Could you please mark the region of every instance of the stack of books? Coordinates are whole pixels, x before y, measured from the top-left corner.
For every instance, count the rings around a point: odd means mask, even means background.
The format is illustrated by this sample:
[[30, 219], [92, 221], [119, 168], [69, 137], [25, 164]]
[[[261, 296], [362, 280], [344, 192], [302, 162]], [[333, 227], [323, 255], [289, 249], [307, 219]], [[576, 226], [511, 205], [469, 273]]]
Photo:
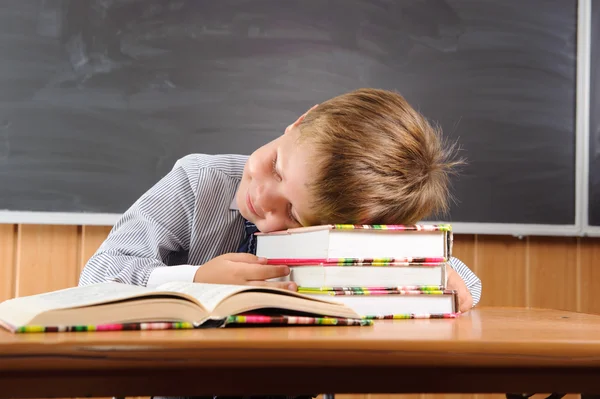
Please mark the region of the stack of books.
[[351, 308], [365, 319], [446, 318], [455, 318], [459, 313], [457, 292], [447, 289], [447, 269], [452, 250], [453, 237], [451, 225], [360, 225], [336, 224], [300, 228], [268, 233], [257, 233], [257, 256], [268, 258], [269, 264], [284, 264], [290, 266], [290, 275], [279, 280], [296, 282], [300, 293], [330, 298]]

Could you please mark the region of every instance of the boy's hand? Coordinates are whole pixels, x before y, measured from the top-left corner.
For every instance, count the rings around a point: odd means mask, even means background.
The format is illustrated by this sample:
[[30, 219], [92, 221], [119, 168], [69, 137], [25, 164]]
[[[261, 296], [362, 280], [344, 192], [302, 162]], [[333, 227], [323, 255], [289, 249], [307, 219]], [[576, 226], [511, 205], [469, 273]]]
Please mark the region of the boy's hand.
[[196, 272], [194, 282], [221, 284], [266, 286], [287, 289], [297, 291], [297, 285], [292, 282], [264, 281], [269, 279], [288, 276], [290, 272], [289, 267], [284, 265], [267, 265], [267, 260], [248, 253], [227, 253], [211, 260], [200, 267]]
[[469, 291], [461, 277], [458, 274], [451, 266], [447, 265], [446, 268], [448, 278], [447, 279], [447, 288], [450, 290], [456, 290], [458, 295], [459, 308], [461, 312], [465, 312], [471, 309], [473, 305], [473, 299]]

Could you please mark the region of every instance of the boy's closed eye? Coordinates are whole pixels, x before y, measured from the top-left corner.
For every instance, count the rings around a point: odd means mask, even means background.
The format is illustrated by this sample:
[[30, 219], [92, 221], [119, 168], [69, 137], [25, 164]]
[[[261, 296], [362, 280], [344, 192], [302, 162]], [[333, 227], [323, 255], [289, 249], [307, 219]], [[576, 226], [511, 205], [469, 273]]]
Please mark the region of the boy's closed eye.
[[272, 172], [275, 177], [277, 181], [281, 182], [282, 181], [282, 177], [277, 168], [277, 162], [278, 158], [276, 153], [275, 156], [272, 161]]
[[[272, 172], [278, 182], [282, 182], [283, 180], [282, 174], [278, 171], [278, 165], [277, 161], [278, 161], [277, 153], [275, 153], [275, 155], [272, 161]], [[299, 220], [294, 214], [292, 204], [288, 202], [287, 209], [287, 215], [289, 220], [296, 226], [302, 226], [302, 225]]]

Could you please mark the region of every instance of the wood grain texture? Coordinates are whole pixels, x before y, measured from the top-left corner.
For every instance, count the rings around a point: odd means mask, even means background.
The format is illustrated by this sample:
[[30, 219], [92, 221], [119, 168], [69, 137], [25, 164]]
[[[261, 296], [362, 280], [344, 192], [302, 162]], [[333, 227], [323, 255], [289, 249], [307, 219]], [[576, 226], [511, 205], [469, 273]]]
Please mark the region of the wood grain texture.
[[91, 333], [16, 334], [0, 331], [0, 371], [18, 370], [71, 369], [91, 368], [101, 370], [117, 367], [123, 369], [145, 369], [158, 367], [152, 360], [160, 357], [162, 366], [211, 367], [215, 365], [235, 367], [273, 367], [297, 364], [306, 367], [349, 367], [364, 368], [394, 365], [454, 367], [551, 367], [565, 365], [573, 367], [600, 367], [600, 316], [564, 311], [541, 309], [484, 307], [467, 312], [457, 319], [380, 321], [369, 327], [317, 327], [285, 328], [275, 327], [185, 330], [175, 331], [138, 331]]
[[527, 301], [527, 264], [526, 249], [527, 241], [509, 236], [478, 236], [476, 245], [477, 273], [482, 282], [482, 297], [479, 305], [486, 306], [525, 306]]
[[577, 307], [577, 238], [569, 237], [532, 237], [528, 239], [529, 250], [529, 297], [528, 305], [534, 307], [569, 310], [575, 311]]
[[262, 395], [285, 393], [292, 395], [301, 395], [310, 392], [398, 393], [434, 392], [575, 392], [580, 391], [594, 393], [598, 392], [596, 368], [570, 368], [566, 366], [555, 368], [444, 368], [430, 367], [418, 369], [405, 365], [392, 369], [377, 367], [361, 370], [349, 368], [312, 367], [270, 367], [258, 369], [236, 368], [212, 368], [200, 369], [192, 368], [143, 370], [110, 370], [103, 372], [92, 371], [68, 373], [25, 373], [17, 371], [0, 374], [0, 384], [3, 389], [2, 394], [10, 398], [94, 396], [103, 396], [115, 394], [119, 396], [146, 395], [153, 392], [160, 396], [209, 396], [214, 394], [222, 396]]
[[23, 296], [41, 293], [60, 289], [75, 286], [79, 272], [78, 262], [79, 246], [78, 226], [30, 225], [19, 225], [17, 248], [16, 296]]
[[80, 250], [81, 257], [79, 264], [79, 271], [81, 271], [89, 259], [96, 251], [108, 235], [111, 230], [112, 226], [82, 226], [81, 252]]
[[[214, 329], [175, 331], [139, 331], [92, 333], [18, 334], [0, 333], [0, 386], [13, 397], [51, 396], [107, 395], [179, 395], [183, 393], [235, 395], [252, 393], [261, 394], [286, 391], [292, 394], [304, 392], [365, 393], [573, 392], [579, 389], [595, 392], [600, 371], [600, 316], [554, 310], [509, 308], [481, 308], [467, 313], [455, 320], [419, 320], [381, 321], [370, 327], [331, 327]], [[260, 379], [269, 374], [268, 386]], [[194, 376], [204, 376], [199, 385]], [[238, 382], [226, 385], [226, 380]]]
[[580, 264], [579, 285], [578, 283], [579, 290], [578, 311], [600, 314], [600, 238], [582, 238], [580, 241], [580, 254], [579, 258]]
[[454, 239], [453, 250], [452, 255], [459, 259], [469, 267], [473, 272], [477, 273], [478, 266], [476, 263], [477, 259], [476, 258], [476, 235], [454, 235]]
[[0, 227], [0, 302], [13, 297], [15, 289], [15, 246], [16, 226], [11, 224], [2, 224]]

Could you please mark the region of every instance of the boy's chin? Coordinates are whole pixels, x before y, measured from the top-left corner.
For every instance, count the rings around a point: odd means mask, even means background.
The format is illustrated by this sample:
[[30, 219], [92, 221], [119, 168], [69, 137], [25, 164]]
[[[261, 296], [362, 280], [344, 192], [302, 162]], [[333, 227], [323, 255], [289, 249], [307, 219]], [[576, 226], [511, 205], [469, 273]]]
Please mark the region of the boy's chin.
[[250, 215], [244, 212], [240, 211], [240, 213], [244, 219], [256, 225], [258, 229], [257, 221], [255, 220], [254, 215]]
[[249, 222], [254, 224], [260, 232], [261, 230], [262, 232], [261, 228], [262, 222], [261, 224], [260, 220], [257, 220], [255, 215], [253, 214], [248, 214], [248, 211], [244, 211], [240, 209], [240, 213], [243, 218]]

